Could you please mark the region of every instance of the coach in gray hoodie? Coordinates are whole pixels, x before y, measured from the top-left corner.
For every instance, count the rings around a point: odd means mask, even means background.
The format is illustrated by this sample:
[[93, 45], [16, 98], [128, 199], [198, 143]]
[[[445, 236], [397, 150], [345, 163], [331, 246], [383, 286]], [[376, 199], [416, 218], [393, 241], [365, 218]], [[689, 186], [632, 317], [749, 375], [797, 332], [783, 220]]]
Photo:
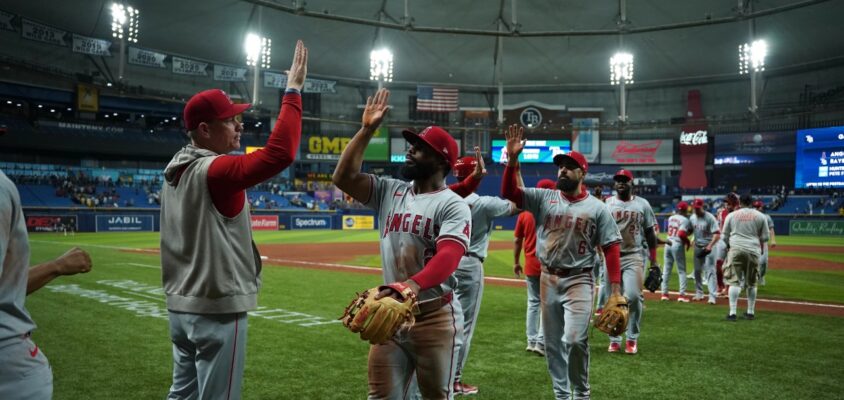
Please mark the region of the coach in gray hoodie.
[[301, 90], [305, 80], [307, 65], [307, 48], [298, 40], [278, 120], [265, 147], [248, 155], [232, 156], [226, 154], [240, 148], [240, 138], [243, 128], [239, 116], [250, 104], [234, 104], [224, 91], [216, 89], [202, 91], [189, 99], [184, 111], [184, 120], [191, 142], [174, 155], [164, 172], [166, 183], [161, 190], [161, 258], [163, 285], [167, 301], [174, 361], [173, 380], [168, 399], [240, 399], [247, 337], [247, 312], [256, 308], [260, 282], [261, 260], [252, 240], [251, 221], [245, 190], [276, 175], [292, 163], [301, 138]]

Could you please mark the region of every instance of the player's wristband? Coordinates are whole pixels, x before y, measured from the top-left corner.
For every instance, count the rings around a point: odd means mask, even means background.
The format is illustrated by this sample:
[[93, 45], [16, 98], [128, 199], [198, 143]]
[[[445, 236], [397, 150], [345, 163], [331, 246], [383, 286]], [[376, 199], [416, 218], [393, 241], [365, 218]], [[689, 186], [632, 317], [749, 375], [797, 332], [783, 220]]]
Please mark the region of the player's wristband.
[[393, 290], [403, 297], [407, 298], [409, 297], [415, 299], [415, 295], [413, 291], [409, 285], [403, 282], [395, 282], [388, 285], [379, 286], [379, 291], [389, 288]]
[[287, 88], [284, 93], [285, 95], [288, 94], [292, 93], [301, 95], [301, 93], [299, 89], [293, 88]]

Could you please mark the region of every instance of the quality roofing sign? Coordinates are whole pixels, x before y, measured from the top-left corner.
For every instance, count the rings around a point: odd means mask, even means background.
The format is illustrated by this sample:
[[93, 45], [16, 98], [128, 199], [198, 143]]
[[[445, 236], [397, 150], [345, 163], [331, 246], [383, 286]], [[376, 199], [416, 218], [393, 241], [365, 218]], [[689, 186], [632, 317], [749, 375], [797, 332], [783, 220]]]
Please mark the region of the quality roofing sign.
[[673, 141], [669, 140], [655, 139], [657, 140], [605, 140], [601, 141], [601, 164], [671, 164], [673, 161]]

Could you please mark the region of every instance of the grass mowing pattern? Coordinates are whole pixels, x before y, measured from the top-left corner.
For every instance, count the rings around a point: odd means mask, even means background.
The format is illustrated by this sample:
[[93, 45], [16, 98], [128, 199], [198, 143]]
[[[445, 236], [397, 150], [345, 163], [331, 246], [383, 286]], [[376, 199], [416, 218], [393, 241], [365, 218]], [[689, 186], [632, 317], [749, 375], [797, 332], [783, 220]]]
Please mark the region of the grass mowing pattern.
[[[805, 399], [828, 398], [831, 393], [844, 393], [844, 384], [836, 374], [844, 357], [844, 319], [769, 312], [759, 312], [757, 321], [724, 322], [726, 308], [647, 301], [638, 356], [606, 353], [607, 337], [596, 330], [591, 332], [592, 360], [590, 372], [594, 398], [632, 399], [655, 398]], [[166, 320], [137, 316], [129, 310], [45, 288], [27, 298], [27, 307], [40, 327], [33, 336], [53, 365], [56, 399], [147, 399], [164, 397], [171, 380], [171, 350]], [[307, 327], [281, 321], [251, 317], [244, 387], [244, 399], [353, 399], [365, 397], [367, 344], [337, 323]], [[525, 289], [487, 285], [464, 381], [480, 387], [479, 399], [553, 399], [544, 359], [525, 352], [524, 321]], [[95, 266], [90, 274], [59, 278], [48, 286], [72, 285], [163, 305], [163, 299], [140, 297], [97, 281], [130, 280], [156, 287], [161, 285], [158, 255], [128, 253], [101, 246], [158, 247], [158, 234], [120, 234], [81, 234], [67, 237], [50, 234], [32, 235], [33, 264], [60, 255], [73, 243], [80, 243], [91, 253]], [[380, 276], [296, 268], [267, 267], [264, 271], [264, 286], [259, 302], [263, 307], [284, 309], [330, 319], [337, 318], [356, 292], [380, 283]], [[786, 291], [811, 281], [821, 284], [834, 278], [811, 271], [776, 271], [778, 277], [761, 291]], [[329, 232], [273, 232], [255, 235], [259, 243], [298, 242], [328, 242], [342, 236]], [[377, 239], [375, 232], [366, 232], [352, 237]], [[501, 259], [510, 268], [512, 253]], [[841, 289], [827, 295], [841, 299]]]

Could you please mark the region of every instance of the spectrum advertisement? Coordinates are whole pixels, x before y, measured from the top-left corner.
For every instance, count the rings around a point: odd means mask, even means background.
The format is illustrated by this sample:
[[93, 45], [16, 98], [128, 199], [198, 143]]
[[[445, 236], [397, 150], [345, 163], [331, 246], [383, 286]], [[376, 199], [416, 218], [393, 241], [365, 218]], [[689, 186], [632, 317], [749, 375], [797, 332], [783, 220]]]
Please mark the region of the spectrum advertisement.
[[795, 179], [795, 188], [801, 188], [831, 187], [836, 188], [844, 187], [844, 126], [836, 127], [798, 130], [796, 136]]
[[[524, 148], [519, 157], [520, 163], [553, 163], [553, 157], [558, 154], [566, 153], [571, 150], [571, 140], [527, 140]], [[503, 164], [507, 162], [506, 144], [506, 140], [492, 140], [492, 159]]]

